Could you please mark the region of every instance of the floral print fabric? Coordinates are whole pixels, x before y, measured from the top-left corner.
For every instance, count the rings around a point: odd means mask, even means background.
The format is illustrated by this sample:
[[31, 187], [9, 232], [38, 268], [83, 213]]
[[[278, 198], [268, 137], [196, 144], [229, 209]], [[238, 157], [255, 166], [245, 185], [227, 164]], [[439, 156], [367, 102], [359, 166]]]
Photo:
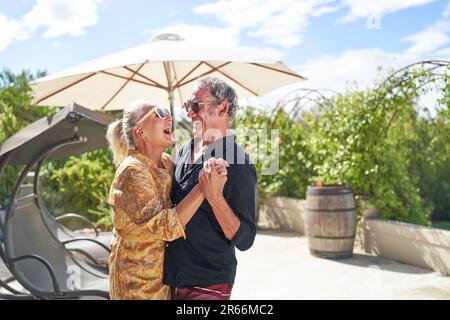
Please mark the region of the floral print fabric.
[[170, 194], [172, 171], [172, 163], [169, 155], [163, 154], [162, 159], [163, 168], [159, 168], [153, 160], [136, 151], [132, 151], [125, 161], [118, 168], [110, 190], [109, 201], [111, 205], [115, 239], [112, 245], [109, 262], [110, 270], [110, 291], [111, 299], [170, 299], [170, 288], [162, 283], [164, 251], [167, 242], [185, 236], [184, 229], [175, 210], [171, 207]]

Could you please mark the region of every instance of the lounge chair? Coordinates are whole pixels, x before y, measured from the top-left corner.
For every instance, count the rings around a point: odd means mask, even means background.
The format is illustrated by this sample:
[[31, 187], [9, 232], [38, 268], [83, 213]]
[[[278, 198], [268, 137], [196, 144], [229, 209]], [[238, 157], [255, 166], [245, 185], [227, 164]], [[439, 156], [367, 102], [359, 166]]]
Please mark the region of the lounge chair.
[[[39, 171], [45, 160], [61, 159], [98, 149], [107, 145], [104, 137], [107, 124], [115, 118], [108, 115], [90, 111], [75, 104], [72, 104], [52, 116], [39, 120], [23, 129], [0, 146], [0, 177], [7, 164], [26, 164], [15, 186], [5, 217], [4, 223], [0, 227], [3, 232], [4, 242], [0, 247], [1, 257], [13, 276], [33, 297], [44, 298], [74, 298], [94, 296], [109, 298], [107, 270], [98, 265], [98, 251], [107, 260], [109, 253], [108, 247], [112, 234], [103, 234], [101, 239], [97, 232], [87, 236], [82, 236], [62, 226], [48, 211], [39, 194]], [[30, 172], [34, 172], [33, 184], [27, 184], [25, 181]], [[70, 214], [65, 216], [72, 218], [81, 216]], [[80, 254], [86, 259], [81, 259]]]

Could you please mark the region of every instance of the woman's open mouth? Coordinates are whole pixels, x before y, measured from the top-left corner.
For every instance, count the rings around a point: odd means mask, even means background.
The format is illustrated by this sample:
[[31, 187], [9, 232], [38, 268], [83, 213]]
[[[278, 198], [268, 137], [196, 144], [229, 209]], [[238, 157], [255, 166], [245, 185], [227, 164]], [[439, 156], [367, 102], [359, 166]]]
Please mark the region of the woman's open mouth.
[[163, 132], [165, 135], [170, 137], [171, 139], [172, 135], [172, 130], [171, 126], [166, 127], [163, 131]]

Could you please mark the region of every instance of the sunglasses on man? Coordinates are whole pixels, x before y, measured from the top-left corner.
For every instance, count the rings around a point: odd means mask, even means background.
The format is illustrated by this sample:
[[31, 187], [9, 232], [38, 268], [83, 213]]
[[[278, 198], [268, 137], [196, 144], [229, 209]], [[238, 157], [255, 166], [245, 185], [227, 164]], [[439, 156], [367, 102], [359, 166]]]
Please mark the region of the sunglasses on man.
[[195, 113], [198, 113], [201, 107], [208, 104], [217, 104], [217, 101], [213, 100], [209, 101], [194, 101], [188, 100], [190, 101], [186, 101], [183, 105], [183, 107], [188, 114], [191, 110]]
[[170, 113], [167, 109], [158, 107], [155, 107], [150, 110], [138, 121], [136, 125], [137, 125], [143, 122], [144, 121], [154, 113], [161, 119], [165, 119], [172, 116], [171, 115]]

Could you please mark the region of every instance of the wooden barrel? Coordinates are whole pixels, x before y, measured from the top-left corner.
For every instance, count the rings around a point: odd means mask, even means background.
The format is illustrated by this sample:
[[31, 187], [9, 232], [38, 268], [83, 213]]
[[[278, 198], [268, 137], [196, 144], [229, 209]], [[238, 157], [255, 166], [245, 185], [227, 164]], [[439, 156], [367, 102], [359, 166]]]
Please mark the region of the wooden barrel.
[[356, 211], [354, 198], [350, 188], [337, 186], [323, 187], [314, 187], [310, 186], [307, 190], [306, 209], [306, 222], [305, 229], [309, 244], [310, 253], [315, 256], [332, 259], [347, 258], [352, 257], [356, 228]]

